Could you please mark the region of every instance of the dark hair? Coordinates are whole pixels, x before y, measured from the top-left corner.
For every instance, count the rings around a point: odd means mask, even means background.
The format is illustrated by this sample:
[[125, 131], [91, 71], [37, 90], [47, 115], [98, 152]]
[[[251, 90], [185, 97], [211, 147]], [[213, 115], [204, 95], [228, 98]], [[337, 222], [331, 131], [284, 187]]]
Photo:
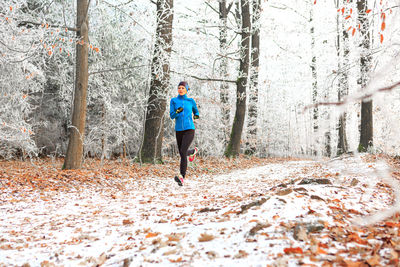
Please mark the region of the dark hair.
[[178, 88], [180, 86], [184, 86], [187, 90], [188, 92], [189, 90], [189, 86], [187, 82], [186, 81], [182, 81], [178, 84]]

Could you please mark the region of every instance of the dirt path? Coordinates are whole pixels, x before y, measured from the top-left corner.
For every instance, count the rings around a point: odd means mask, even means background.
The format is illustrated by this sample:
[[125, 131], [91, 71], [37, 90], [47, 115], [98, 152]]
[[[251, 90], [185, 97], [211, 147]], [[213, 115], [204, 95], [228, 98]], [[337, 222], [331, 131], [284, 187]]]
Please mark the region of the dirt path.
[[192, 176], [181, 188], [169, 177], [127, 178], [122, 189], [100, 185], [86, 185], [68, 192], [28, 190], [24, 192], [3, 192], [1, 196], [0, 215], [0, 265], [8, 266], [28, 264], [32, 266], [91, 266], [95, 265], [120, 266], [160, 265], [165, 266], [202, 266], [209, 264], [216, 266], [298, 266], [304, 264], [319, 266], [334, 266], [341, 263], [350, 266], [363, 266], [357, 264], [378, 262], [385, 265], [398, 263], [397, 247], [399, 222], [397, 217], [373, 227], [358, 227], [352, 221], [355, 217], [372, 213], [390, 206], [393, 201], [392, 190], [373, 174], [376, 163], [364, 163], [358, 157], [328, 162], [297, 161], [274, 163], [259, 167], [214, 176], [206, 175]]

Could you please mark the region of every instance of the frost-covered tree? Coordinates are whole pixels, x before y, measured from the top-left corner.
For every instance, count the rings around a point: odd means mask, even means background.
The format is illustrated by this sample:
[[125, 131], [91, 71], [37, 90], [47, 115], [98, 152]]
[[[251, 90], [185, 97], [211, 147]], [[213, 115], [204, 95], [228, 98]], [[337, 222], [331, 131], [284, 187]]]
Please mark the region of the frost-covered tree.
[[[233, 5], [233, 2], [227, 3], [227, 0], [220, 0], [219, 3], [219, 29], [219, 38], [221, 58], [220, 59], [219, 74], [222, 79], [228, 79], [228, 63], [229, 65], [228, 56], [228, 16]], [[224, 145], [226, 145], [229, 136], [230, 114], [229, 91], [229, 84], [225, 81], [220, 82], [220, 96], [222, 121], [221, 125], [222, 137], [224, 141]]]
[[[358, 0], [357, 2], [358, 18], [360, 29], [361, 38], [360, 43], [361, 50], [360, 61], [360, 75], [359, 84], [363, 90], [367, 85], [368, 81], [368, 77], [370, 73], [371, 63], [370, 49], [371, 43], [370, 25], [368, 15], [367, 17], [368, 1], [366, 0]], [[364, 99], [361, 104], [361, 114], [360, 137], [359, 150], [364, 152], [368, 150], [368, 148], [373, 146], [373, 105], [371, 99]]]
[[[336, 48], [337, 46], [338, 69], [338, 101], [342, 102], [349, 92], [349, 83], [348, 74], [349, 62], [349, 34], [345, 26], [344, 20], [339, 11], [337, 14], [337, 41]], [[346, 122], [347, 112], [340, 113], [338, 124], [338, 129], [337, 156], [348, 152], [348, 146], [346, 128]], [[337, 0], [336, 5], [337, 9], [343, 5], [347, 4], [347, 0], [342, 0], [344, 1]]]
[[38, 125], [42, 125], [47, 122], [37, 121], [32, 115], [35, 111], [36, 103], [40, 102], [43, 88], [46, 83], [45, 72], [45, 67], [42, 63], [43, 58], [52, 54], [52, 45], [45, 41], [49, 35], [56, 36], [59, 34], [55, 31], [51, 34], [51, 29], [48, 24], [44, 22], [38, 23], [29, 23], [31, 20], [37, 22], [44, 14], [46, 3], [31, 0], [29, 1], [0, 1], [0, 65], [1, 69], [0, 88], [0, 99], [1, 103], [0, 120], [0, 157], [10, 158], [19, 155], [24, 156], [34, 156], [38, 155], [39, 151], [35, 143], [38, 134], [35, 130]]
[[170, 60], [172, 45], [172, 31], [174, 0], [157, 0], [157, 26], [155, 40], [153, 59], [151, 69], [151, 75], [150, 90], [147, 105], [143, 142], [141, 150], [141, 161], [152, 163], [162, 160], [161, 155], [162, 142], [164, 133], [164, 117], [167, 103], [166, 96], [170, 81]]
[[246, 111], [246, 105], [248, 78], [250, 66], [250, 37], [251, 25], [249, 1], [243, 0], [240, 1], [241, 33], [240, 59], [239, 76], [237, 83], [236, 94], [236, 109], [232, 128], [229, 141], [225, 151], [225, 157], [237, 157], [240, 152], [240, 147], [244, 123]]
[[258, 100], [259, 82], [259, 72], [260, 42], [260, 31], [261, 23], [260, 25], [261, 7], [261, 0], [252, 0], [252, 12], [251, 19], [252, 17], [251, 46], [251, 63], [249, 85], [249, 97], [248, 118], [246, 144], [246, 154], [254, 154], [257, 149], [257, 130], [258, 108], [259, 98]]
[[144, 114], [147, 101], [147, 89], [149, 85], [149, 78], [153, 30], [154, 10], [153, 5], [149, 2], [140, 3], [123, 1], [110, 3], [105, 1], [91, 7], [90, 13], [91, 19], [90, 41], [100, 52], [90, 53], [87, 125], [87, 134], [85, 140], [85, 155], [91, 157], [109, 158], [119, 156], [133, 158], [137, 156], [140, 146], [143, 127]]
[[89, 74], [88, 75], [89, 33], [89, 18], [88, 16], [89, 4], [87, 0], [77, 0], [77, 17], [76, 22], [77, 34], [76, 55], [75, 84], [72, 118], [72, 124], [69, 131], [69, 143], [63, 169], [75, 169], [80, 168], [82, 164], [84, 144], [86, 119], [87, 99], [88, 78]]

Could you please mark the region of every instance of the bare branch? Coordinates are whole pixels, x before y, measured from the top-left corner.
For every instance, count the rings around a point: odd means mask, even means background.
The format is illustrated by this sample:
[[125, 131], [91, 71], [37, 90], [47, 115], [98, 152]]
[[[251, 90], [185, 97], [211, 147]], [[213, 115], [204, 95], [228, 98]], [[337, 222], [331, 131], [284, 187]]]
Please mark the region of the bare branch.
[[140, 66], [125, 67], [113, 69], [103, 70], [96, 71], [94, 72], [90, 72], [89, 75], [99, 74], [101, 73], [112, 72], [126, 70], [137, 68], [146, 67], [151, 66], [149, 65], [138, 65]]
[[17, 50], [10, 47], [6, 44], [0, 40], [0, 44], [6, 47], [8, 50], [19, 53], [28, 53], [28, 51]]
[[[35, 22], [29, 21], [21, 21], [18, 25], [18, 27], [25, 26], [31, 24], [31, 25], [40, 26], [44, 25], [44, 23]], [[69, 30], [69, 31], [73, 31], [77, 32], [78, 30], [78, 29], [71, 27], [59, 25], [45, 24], [52, 28], [65, 28]]]
[[228, 5], [227, 9], [227, 13], [230, 13], [230, 11], [232, 7], [234, 2], [233, 1]]
[[88, 18], [88, 13], [90, 5], [91, 0], [89, 0], [87, 6], [87, 8], [85, 12], [85, 20], [89, 19]]
[[314, 108], [320, 106], [341, 106], [351, 102], [355, 102], [364, 100], [370, 98], [374, 95], [378, 93], [389, 91], [393, 90], [394, 89], [399, 86], [400, 86], [400, 81], [397, 82], [389, 86], [380, 88], [373, 91], [369, 93], [361, 95], [361, 96], [348, 99], [338, 102], [321, 102], [306, 106], [303, 111], [304, 112], [309, 109]]
[[[124, 14], [132, 20], [143, 29], [147, 33], [151, 36], [153, 35], [153, 34], [137, 21], [134, 19], [117, 5], [113, 5], [106, 1], [103, 2], [105, 3], [111, 7], [118, 9], [120, 12]], [[157, 4], [152, 1], [151, 2], [155, 4]]]
[[232, 80], [228, 80], [220, 78], [207, 78], [209, 77], [204, 78], [192, 75], [184, 74], [186, 73], [181, 73], [173, 71], [170, 72], [175, 73], [181, 75], [188, 76], [197, 80], [204, 81], [213, 81], [218, 82], [235, 83], [236, 85], [237, 81]]
[[205, 1], [205, 4], [218, 14], [221, 13], [219, 11], [212, 6], [211, 5], [209, 2]]
[[284, 10], [288, 9], [292, 11], [298, 15], [299, 16], [308, 21], [310, 19], [306, 17], [295, 9], [291, 7], [284, 4], [281, 5], [283, 6], [277, 6], [271, 5], [272, 9], [273, 8]]

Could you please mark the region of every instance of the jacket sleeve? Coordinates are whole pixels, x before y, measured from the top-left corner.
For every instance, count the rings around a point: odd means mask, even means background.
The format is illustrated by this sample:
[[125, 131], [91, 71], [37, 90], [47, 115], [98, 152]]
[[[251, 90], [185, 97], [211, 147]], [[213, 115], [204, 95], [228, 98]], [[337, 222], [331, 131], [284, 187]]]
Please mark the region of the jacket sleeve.
[[193, 103], [192, 110], [193, 114], [199, 116], [199, 111], [196, 104], [195, 100], [193, 98]]
[[176, 112], [175, 106], [173, 100], [174, 99], [171, 99], [170, 104], [170, 117], [171, 119], [175, 119], [178, 115]]

